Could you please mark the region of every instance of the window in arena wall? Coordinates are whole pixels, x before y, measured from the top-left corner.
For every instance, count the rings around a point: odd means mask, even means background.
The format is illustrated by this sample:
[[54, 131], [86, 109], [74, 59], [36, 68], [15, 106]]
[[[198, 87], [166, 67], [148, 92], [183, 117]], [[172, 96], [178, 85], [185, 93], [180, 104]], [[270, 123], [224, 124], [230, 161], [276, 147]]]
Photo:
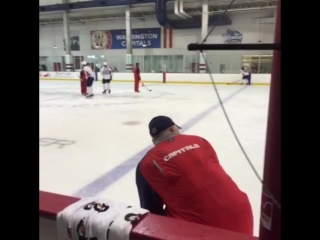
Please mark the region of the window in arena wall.
[[81, 69], [81, 63], [84, 59], [84, 57], [82, 56], [75, 56], [73, 57], [74, 65], [75, 70], [77, 70]]
[[173, 55], [173, 72], [176, 73], [183, 73], [184, 71], [184, 56], [182, 55]]
[[155, 73], [160, 73], [164, 71], [172, 73], [180, 73], [184, 72], [184, 55], [145, 55], [141, 56], [134, 56], [134, 62], [139, 62], [140, 64], [140, 69], [142, 72]]
[[246, 67], [250, 69], [251, 73], [271, 73], [272, 59], [272, 55], [243, 55], [242, 58], [242, 66]]
[[271, 55], [261, 55], [260, 58], [260, 60], [259, 73], [263, 74], [267, 73], [271, 73], [272, 68], [272, 64], [273, 56]]

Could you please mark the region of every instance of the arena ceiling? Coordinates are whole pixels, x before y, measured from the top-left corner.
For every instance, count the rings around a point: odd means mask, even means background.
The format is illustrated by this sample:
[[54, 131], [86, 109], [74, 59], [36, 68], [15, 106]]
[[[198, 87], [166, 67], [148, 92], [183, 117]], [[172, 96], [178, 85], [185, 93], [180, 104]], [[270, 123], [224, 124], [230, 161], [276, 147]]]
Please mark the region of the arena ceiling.
[[[82, 24], [90, 22], [113, 21], [125, 20], [125, 14], [126, 6], [119, 6], [117, 7], [107, 7], [73, 10], [69, 12], [69, 20], [71, 25]], [[236, 0], [228, 12], [258, 11], [266, 9], [275, 9], [277, 5], [277, 0]], [[155, 17], [155, 4], [140, 4], [131, 6], [131, 18], [144, 21], [144, 20]], [[50, 25], [62, 25], [62, 12], [45, 12], [43, 13], [39, 13], [39, 27], [44, 27]], [[184, 0], [184, 11], [190, 15], [193, 16], [201, 15], [202, 9], [202, 0]], [[230, 0], [208, 0], [210, 14], [222, 13], [230, 3]], [[174, 14], [174, 2], [167, 2], [168, 17], [172, 19], [182, 19]]]

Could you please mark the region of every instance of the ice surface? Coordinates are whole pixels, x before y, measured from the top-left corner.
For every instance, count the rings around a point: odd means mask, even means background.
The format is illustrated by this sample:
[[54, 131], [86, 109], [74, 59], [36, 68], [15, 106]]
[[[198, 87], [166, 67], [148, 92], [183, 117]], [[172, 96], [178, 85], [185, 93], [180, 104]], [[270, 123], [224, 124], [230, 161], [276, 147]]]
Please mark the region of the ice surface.
[[[133, 93], [133, 84], [127, 83], [112, 83], [112, 95], [102, 95], [102, 82], [95, 82], [93, 87], [95, 95], [94, 99], [86, 99], [80, 95], [80, 84], [76, 82], [50, 81], [40, 81], [40, 189], [62, 194], [82, 196], [98, 196], [135, 205], [139, 204], [134, 175], [136, 165], [145, 152], [151, 147], [151, 140], [148, 134], [148, 123], [153, 116], [160, 115], [168, 115], [178, 124], [183, 127], [184, 133], [189, 134], [199, 135], [209, 140], [215, 149], [224, 168], [237, 183], [240, 188], [248, 194], [253, 208], [255, 220], [255, 234], [258, 234], [260, 211], [261, 185], [246, 161], [232, 134], [223, 114], [212, 86], [208, 85], [156, 84], [148, 85], [152, 93], [141, 87], [141, 93]], [[263, 167], [269, 87], [257, 86], [244, 87], [240, 86], [218, 86], [222, 99], [226, 99], [225, 106], [229, 116], [242, 143], [257, 170], [261, 177]], [[123, 125], [128, 121], [138, 121], [139, 125]]]

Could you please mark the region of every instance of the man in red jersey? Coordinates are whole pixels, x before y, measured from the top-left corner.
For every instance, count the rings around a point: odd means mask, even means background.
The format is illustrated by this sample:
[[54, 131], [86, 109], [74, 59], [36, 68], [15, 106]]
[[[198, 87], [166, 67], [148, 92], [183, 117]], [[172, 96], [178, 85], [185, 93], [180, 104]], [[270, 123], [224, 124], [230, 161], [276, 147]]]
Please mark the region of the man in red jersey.
[[136, 92], [140, 92], [139, 89], [139, 84], [141, 79], [140, 74], [139, 62], [138, 64], [137, 62], [133, 71], [134, 73], [134, 91]]
[[149, 131], [155, 146], [145, 156], [138, 165], [136, 171], [136, 180], [140, 201], [141, 207], [147, 209], [152, 213], [201, 224], [236, 232], [253, 235], [253, 215], [250, 203], [246, 194], [240, 190], [236, 184], [224, 170], [220, 164], [215, 151], [208, 141], [198, 136], [180, 134], [179, 128], [169, 117], [163, 116], [159, 116], [152, 119], [149, 124]]
[[85, 96], [86, 94], [87, 96], [87, 76], [83, 68], [84, 67], [84, 63], [86, 62], [82, 62], [83, 66], [82, 64], [82, 68], [80, 72], [80, 76], [81, 90], [81, 94]]

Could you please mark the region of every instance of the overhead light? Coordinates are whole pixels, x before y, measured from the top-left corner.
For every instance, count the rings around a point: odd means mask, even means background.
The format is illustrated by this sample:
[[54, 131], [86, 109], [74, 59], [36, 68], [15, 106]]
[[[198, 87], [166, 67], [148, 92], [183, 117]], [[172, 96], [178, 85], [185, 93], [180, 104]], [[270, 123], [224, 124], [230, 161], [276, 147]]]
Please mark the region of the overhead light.
[[57, 46], [52, 47], [55, 49], [57, 49]]

